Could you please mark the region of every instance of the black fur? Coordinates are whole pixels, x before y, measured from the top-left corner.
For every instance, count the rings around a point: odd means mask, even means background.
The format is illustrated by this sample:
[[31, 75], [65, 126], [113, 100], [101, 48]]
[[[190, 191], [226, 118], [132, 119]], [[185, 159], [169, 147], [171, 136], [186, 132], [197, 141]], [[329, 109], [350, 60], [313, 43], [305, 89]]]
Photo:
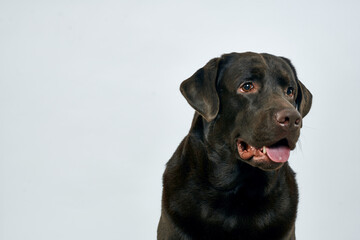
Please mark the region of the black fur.
[[[295, 239], [295, 223], [298, 201], [298, 191], [294, 173], [287, 163], [276, 163], [269, 161], [256, 161], [252, 159], [243, 160], [239, 155], [236, 142], [239, 137], [255, 147], [269, 146], [285, 138], [290, 148], [294, 149], [300, 133], [300, 127], [283, 128], [277, 124], [274, 116], [285, 109], [303, 117], [310, 111], [312, 95], [297, 78], [295, 70], [288, 59], [265, 54], [248, 53], [227, 54], [211, 60], [191, 77], [182, 83], [181, 91], [191, 106], [196, 110], [189, 134], [183, 140], [167, 164], [163, 179], [162, 212], [158, 228], [158, 240], [181, 239], [247, 239], [251, 240], [264, 239]], [[242, 93], [238, 90], [243, 82], [253, 82], [257, 87], [256, 92]], [[289, 85], [295, 89], [295, 96], [285, 95]]]

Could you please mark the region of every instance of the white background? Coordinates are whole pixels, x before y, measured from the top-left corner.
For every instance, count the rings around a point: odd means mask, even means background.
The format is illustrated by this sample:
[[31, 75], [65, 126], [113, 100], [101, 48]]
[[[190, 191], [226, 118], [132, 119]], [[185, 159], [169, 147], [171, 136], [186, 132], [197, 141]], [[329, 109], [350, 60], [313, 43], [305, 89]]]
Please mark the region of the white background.
[[360, 239], [359, 155], [360, 85], [360, 6], [358, 1], [249, 1], [88, 1], [82, 0], [44, 1], [29, 1], [13, 0], [0, 2], [0, 240], [155, 239], [158, 220], [160, 215], [161, 179], [165, 164], [189, 129], [193, 111], [179, 92], [179, 85], [210, 59], [223, 53], [248, 51], [265, 52], [290, 58], [297, 69], [299, 77], [314, 95], [313, 108], [305, 119], [300, 143], [290, 158], [290, 163], [296, 172], [301, 196], [297, 224], [297, 239], [318, 240]]

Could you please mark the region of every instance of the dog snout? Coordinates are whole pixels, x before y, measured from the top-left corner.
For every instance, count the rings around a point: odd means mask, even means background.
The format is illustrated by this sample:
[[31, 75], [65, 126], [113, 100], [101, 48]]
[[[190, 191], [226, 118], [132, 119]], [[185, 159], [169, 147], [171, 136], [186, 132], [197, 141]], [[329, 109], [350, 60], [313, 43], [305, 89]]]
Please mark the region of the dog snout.
[[294, 109], [285, 109], [278, 111], [275, 115], [276, 123], [282, 128], [287, 130], [290, 129], [296, 129], [301, 127], [302, 119], [302, 118], [299, 112]]

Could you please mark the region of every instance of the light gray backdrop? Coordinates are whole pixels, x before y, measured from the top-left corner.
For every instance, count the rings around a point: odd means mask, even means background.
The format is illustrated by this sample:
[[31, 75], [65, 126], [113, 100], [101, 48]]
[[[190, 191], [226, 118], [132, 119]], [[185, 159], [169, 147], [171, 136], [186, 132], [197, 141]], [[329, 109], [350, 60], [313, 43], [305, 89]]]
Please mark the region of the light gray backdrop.
[[6, 240], [155, 239], [157, 223], [160, 215], [161, 179], [165, 164], [189, 129], [193, 111], [179, 92], [179, 84], [212, 58], [224, 53], [249, 51], [266, 52], [291, 58], [298, 71], [299, 77], [314, 94], [313, 108], [304, 121], [300, 143], [291, 156], [290, 163], [296, 172], [301, 193], [297, 225], [297, 235], [300, 240], [338, 239], [356, 240], [360, 237], [359, 150], [360, 30], [360, 6], [358, 1], [244, 1], [91, 1], [79, 0], [45, 1], [34, 0], [30, 1], [0, 1], [0, 240]]

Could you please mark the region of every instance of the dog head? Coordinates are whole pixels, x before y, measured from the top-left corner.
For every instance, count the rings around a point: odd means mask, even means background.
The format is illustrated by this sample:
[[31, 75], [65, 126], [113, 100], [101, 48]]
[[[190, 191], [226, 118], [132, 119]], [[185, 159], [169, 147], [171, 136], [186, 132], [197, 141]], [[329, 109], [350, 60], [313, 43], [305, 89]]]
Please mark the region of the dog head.
[[188, 102], [202, 117], [207, 128], [205, 140], [216, 149], [216, 145], [228, 146], [233, 155], [237, 159], [264, 170], [272, 170], [280, 168], [289, 158], [290, 150], [294, 149], [299, 136], [302, 125], [302, 118], [306, 116], [311, 107], [312, 96], [308, 89], [299, 81], [294, 67], [288, 59], [267, 54], [259, 54], [249, 52], [226, 54], [219, 58], [212, 59], [202, 68], [181, 84], [180, 90]]

